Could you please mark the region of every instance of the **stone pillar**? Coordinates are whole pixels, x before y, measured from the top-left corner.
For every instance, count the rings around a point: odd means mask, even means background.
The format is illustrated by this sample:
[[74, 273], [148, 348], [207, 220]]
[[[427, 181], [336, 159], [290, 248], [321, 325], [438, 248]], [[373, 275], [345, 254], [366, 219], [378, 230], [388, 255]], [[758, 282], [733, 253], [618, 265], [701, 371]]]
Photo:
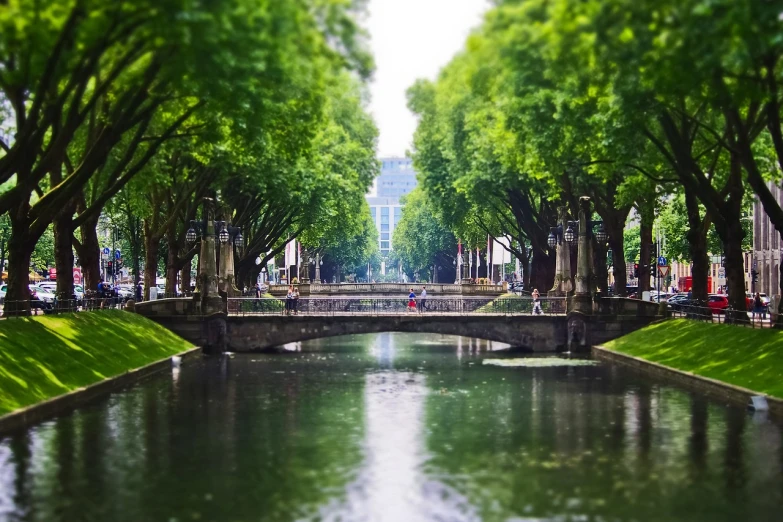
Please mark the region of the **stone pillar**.
[[301, 273], [299, 278], [299, 282], [305, 284], [310, 284], [309, 270], [310, 272], [309, 261], [309, 254], [307, 250], [303, 250], [302, 254], [302, 258]]
[[[548, 296], [553, 297], [564, 297], [570, 295], [573, 290], [573, 283], [571, 273], [570, 246], [561, 235], [561, 241], [556, 248], [556, 268], [553, 288], [548, 291]], [[567, 228], [568, 224], [567, 206], [562, 206], [558, 208], [558, 221], [564, 233]]]
[[579, 201], [579, 223], [578, 246], [577, 271], [575, 280], [576, 284], [575, 293], [572, 302], [573, 303], [572, 310], [587, 314], [592, 314], [593, 269], [592, 262], [592, 251], [590, 223], [591, 214], [591, 203], [589, 197], [581, 197]]
[[205, 342], [203, 349], [205, 353], [212, 354], [224, 352], [227, 344], [226, 333], [226, 321], [223, 301], [218, 292], [218, 278], [216, 262], [214, 215], [214, 200], [205, 197], [203, 205], [205, 220], [205, 227], [201, 241], [200, 260], [200, 271], [198, 277], [199, 291], [193, 298], [199, 300], [200, 313], [203, 318], [202, 326]]
[[320, 254], [316, 254], [315, 265], [315, 275], [316, 283], [320, 284], [321, 282], [320, 267]]
[[[234, 297], [239, 295], [239, 291], [235, 284], [234, 267], [234, 248], [233, 239], [230, 238], [226, 244], [220, 243], [220, 248], [219, 285], [220, 292], [224, 293], [229, 297]], [[231, 225], [227, 224], [227, 227]]]

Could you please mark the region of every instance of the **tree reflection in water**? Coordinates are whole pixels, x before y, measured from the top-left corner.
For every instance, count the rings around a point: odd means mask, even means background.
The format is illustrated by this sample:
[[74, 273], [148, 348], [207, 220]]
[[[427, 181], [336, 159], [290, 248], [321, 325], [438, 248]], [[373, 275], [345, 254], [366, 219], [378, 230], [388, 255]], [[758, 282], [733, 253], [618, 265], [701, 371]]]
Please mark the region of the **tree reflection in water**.
[[761, 417], [751, 417], [741, 408], [729, 408], [680, 389], [651, 381], [613, 366], [550, 368], [506, 368], [481, 364], [498, 346], [480, 340], [405, 334], [379, 334], [306, 342], [281, 355], [252, 355], [186, 363], [178, 373], [160, 375], [76, 411], [0, 440], [0, 520], [82, 521], [197, 520], [277, 521], [300, 520], [507, 520], [511, 519], [721, 521], [778, 519], [783, 490], [781, 426]]

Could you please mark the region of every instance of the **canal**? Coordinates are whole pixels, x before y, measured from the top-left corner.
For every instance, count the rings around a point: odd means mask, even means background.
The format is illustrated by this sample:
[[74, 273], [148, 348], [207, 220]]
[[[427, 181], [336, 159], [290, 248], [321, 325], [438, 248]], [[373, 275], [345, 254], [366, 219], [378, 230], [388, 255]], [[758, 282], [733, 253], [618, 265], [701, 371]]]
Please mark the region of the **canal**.
[[388, 333], [314, 341], [294, 346], [285, 354], [239, 355], [221, 360], [196, 360], [58, 418], [0, 440], [0, 521], [338, 521], [505, 521], [509, 520], [598, 521], [780, 521], [783, 490], [783, 452], [780, 426], [760, 415], [722, 405], [685, 390], [652, 381], [612, 365], [521, 358], [495, 352], [501, 345], [455, 337]]

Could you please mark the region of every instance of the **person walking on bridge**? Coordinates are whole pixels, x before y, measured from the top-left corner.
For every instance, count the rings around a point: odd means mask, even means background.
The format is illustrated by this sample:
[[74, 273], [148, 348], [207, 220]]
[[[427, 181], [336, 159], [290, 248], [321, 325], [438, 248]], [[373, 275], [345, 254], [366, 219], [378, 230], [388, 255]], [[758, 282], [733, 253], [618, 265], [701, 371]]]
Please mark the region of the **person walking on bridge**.
[[422, 290], [419, 297], [419, 309], [420, 313], [421, 313], [425, 312], [426, 308], [426, 301], [427, 295], [426, 286], [422, 286]]
[[408, 298], [409, 300], [407, 306], [407, 310], [408, 312], [415, 311], [416, 309], [416, 296], [414, 291], [411, 287], [410, 292]]
[[539, 315], [543, 313], [541, 306], [540, 295], [538, 290], [534, 289], [531, 295], [533, 302], [533, 306], [532, 313], [535, 315]]

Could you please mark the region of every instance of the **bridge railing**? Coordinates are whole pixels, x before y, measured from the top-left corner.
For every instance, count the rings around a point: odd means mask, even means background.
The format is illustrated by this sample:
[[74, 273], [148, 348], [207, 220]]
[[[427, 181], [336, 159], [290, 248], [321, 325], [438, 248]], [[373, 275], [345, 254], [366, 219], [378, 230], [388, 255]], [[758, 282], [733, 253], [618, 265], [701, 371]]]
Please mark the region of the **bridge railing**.
[[489, 297], [439, 297], [411, 300], [407, 298], [393, 297], [301, 297], [297, 300], [282, 298], [229, 298], [227, 305], [229, 315], [249, 316], [260, 315], [394, 315], [417, 314], [466, 315], [486, 314], [507, 315], [559, 315], [565, 312], [566, 307], [565, 298], [542, 298], [536, 301], [530, 298], [496, 299]]

